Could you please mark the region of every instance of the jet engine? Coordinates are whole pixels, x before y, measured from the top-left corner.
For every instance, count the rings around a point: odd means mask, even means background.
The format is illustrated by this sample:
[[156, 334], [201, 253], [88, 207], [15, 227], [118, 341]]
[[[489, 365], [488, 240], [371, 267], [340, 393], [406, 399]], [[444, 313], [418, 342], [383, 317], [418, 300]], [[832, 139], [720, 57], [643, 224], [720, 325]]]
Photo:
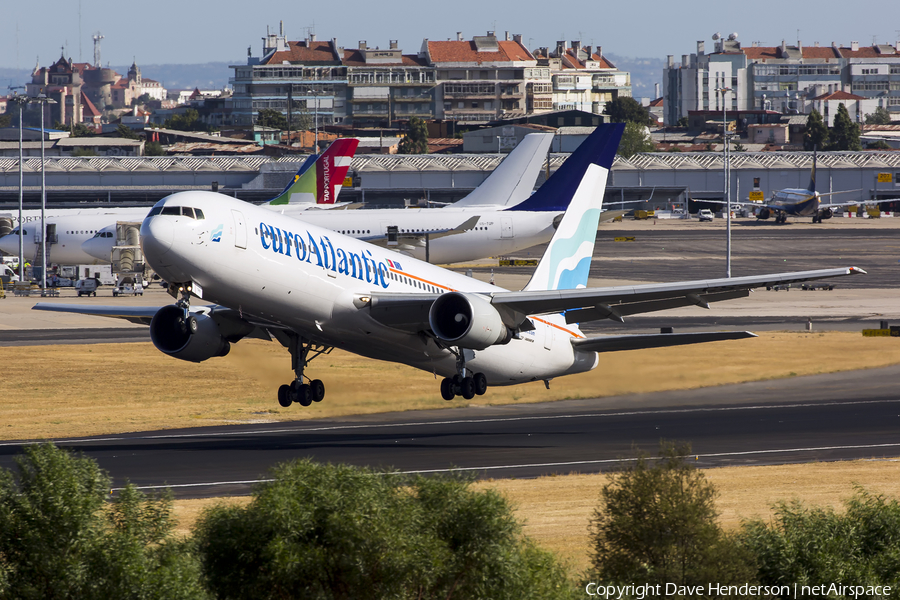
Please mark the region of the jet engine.
[[429, 312], [429, 323], [433, 332], [442, 342], [467, 349], [482, 350], [492, 345], [509, 343], [512, 333], [502, 320], [500, 315], [490, 302], [479, 295], [459, 292], [452, 292], [440, 295], [432, 305]]
[[819, 220], [825, 219], [829, 219], [833, 217], [833, 211], [830, 207], [825, 209], [821, 210], [818, 215]]
[[771, 216], [771, 212], [770, 209], [766, 208], [761, 208], [756, 215], [758, 219], [762, 219], [763, 220], [767, 219]]
[[156, 348], [166, 354], [182, 360], [193, 362], [201, 362], [210, 358], [227, 355], [230, 349], [230, 344], [223, 336], [216, 322], [209, 315], [192, 313], [191, 317], [196, 320], [196, 331], [192, 334], [190, 324], [184, 319], [184, 311], [176, 305], [169, 305], [159, 309], [152, 319], [150, 326], [151, 339]]

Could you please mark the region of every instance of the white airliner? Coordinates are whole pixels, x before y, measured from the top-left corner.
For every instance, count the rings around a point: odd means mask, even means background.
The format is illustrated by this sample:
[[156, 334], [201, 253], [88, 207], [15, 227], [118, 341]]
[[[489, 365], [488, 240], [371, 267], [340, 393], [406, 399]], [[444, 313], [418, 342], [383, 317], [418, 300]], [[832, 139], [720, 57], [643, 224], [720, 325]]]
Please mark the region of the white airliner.
[[[177, 304], [160, 307], [97, 307], [40, 303], [34, 309], [111, 316], [149, 324], [152, 342], [164, 353], [183, 360], [198, 362], [229, 353], [230, 345], [246, 337], [279, 340], [290, 352], [296, 380], [279, 388], [278, 401], [283, 406], [321, 401], [326, 392], [322, 380], [306, 378], [305, 371], [311, 359], [335, 347], [368, 357], [407, 364], [444, 377], [439, 388], [444, 399], [485, 393], [489, 385], [509, 385], [554, 378], [590, 370], [598, 365], [598, 352], [667, 346], [754, 336], [744, 331], [586, 337], [574, 323], [607, 318], [621, 320], [628, 315], [748, 296], [751, 288], [861, 273], [856, 267], [723, 279], [603, 288], [585, 288], [591, 260], [606, 181], [624, 126], [617, 124], [600, 126], [553, 176], [572, 199], [568, 209], [528, 285], [521, 291], [508, 291], [394, 252], [214, 192], [179, 192], [158, 202], [143, 222], [141, 232], [145, 258], [169, 284]], [[191, 295], [217, 303], [210, 307], [190, 307]], [[193, 218], [178, 209], [192, 208]]]
[[[473, 192], [456, 203], [437, 209], [311, 210], [321, 208], [323, 195], [320, 189], [318, 203], [313, 203], [312, 194], [299, 194], [289, 185], [279, 197], [282, 201], [269, 203], [268, 208], [300, 218], [309, 223], [434, 263], [447, 263], [467, 261], [513, 253], [550, 240], [568, 203], [550, 193], [539, 190], [532, 196], [535, 181], [542, 167], [553, 136], [549, 134], [529, 134]], [[114, 225], [83, 245], [84, 252], [109, 260], [115, 229]], [[298, 173], [293, 188], [300, 186], [306, 177]], [[617, 213], [610, 213], [604, 218], [613, 218]], [[332, 196], [336, 197], [339, 187]]]

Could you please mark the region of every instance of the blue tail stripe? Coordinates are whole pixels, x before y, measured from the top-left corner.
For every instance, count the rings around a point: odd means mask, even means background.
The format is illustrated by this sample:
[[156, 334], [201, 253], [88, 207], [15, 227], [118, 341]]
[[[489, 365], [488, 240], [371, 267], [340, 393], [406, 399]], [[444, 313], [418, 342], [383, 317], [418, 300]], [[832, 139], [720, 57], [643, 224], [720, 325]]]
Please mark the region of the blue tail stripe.
[[[569, 157], [557, 171], [531, 196], [523, 202], [506, 210], [515, 211], [546, 211], [561, 212], [567, 209], [589, 165], [596, 164], [607, 169], [611, 169], [618, 147], [618, 142], [624, 130], [624, 124], [600, 124]], [[614, 139], [617, 143], [610, 143]]]

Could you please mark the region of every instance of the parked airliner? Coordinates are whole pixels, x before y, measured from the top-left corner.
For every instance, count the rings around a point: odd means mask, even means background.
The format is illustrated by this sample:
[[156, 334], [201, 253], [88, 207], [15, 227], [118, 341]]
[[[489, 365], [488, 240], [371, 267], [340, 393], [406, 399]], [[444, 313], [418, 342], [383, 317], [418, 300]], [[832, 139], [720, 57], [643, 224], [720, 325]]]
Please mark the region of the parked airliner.
[[[835, 209], [850, 206], [877, 204], [882, 201], [861, 200], [839, 203], [822, 204], [821, 199], [828, 196], [856, 192], [861, 190], [839, 191], [821, 194], [816, 191], [816, 176], [817, 154], [814, 150], [809, 184], [806, 189], [796, 188], [788, 188], [774, 191], [770, 200], [764, 203], [738, 201], [730, 204], [756, 210], [757, 219], [765, 220], [774, 216], [774, 223], [785, 223], [788, 217], [811, 217], [813, 223], [820, 223], [824, 220], [832, 218]], [[720, 201], [714, 202], [718, 204], [724, 204]]]
[[[489, 386], [539, 381], [591, 370], [599, 364], [598, 352], [666, 346], [752, 337], [753, 333], [738, 331], [585, 337], [576, 323], [692, 305], [707, 307], [709, 302], [746, 297], [752, 288], [860, 273], [855, 267], [734, 278], [602, 288], [586, 288], [606, 182], [624, 126], [618, 124], [600, 126], [547, 182], [570, 205], [530, 281], [522, 291], [507, 291], [448, 270], [219, 194], [201, 191], [175, 193], [156, 204], [141, 226], [143, 251], [151, 266], [170, 284], [169, 291], [178, 302], [164, 307], [97, 307], [40, 303], [34, 309], [73, 312], [123, 318], [149, 324], [152, 341], [159, 350], [178, 359], [198, 362], [227, 354], [231, 345], [246, 337], [278, 340], [290, 351], [295, 380], [278, 388], [278, 401], [283, 406], [321, 401], [326, 393], [323, 381], [307, 377], [306, 370], [313, 358], [334, 347], [379, 360], [403, 363], [443, 377], [439, 388], [444, 399], [485, 393]], [[210, 307], [190, 307], [192, 296], [216, 303]], [[192, 208], [193, 218], [181, 209]]]

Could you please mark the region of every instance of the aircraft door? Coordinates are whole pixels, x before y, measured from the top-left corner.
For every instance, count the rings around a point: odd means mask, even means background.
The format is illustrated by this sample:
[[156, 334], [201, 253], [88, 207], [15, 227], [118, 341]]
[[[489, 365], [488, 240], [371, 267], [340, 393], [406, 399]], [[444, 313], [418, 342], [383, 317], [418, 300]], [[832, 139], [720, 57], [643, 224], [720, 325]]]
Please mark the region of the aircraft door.
[[513, 222], [511, 217], [500, 217], [501, 225], [501, 239], [506, 239], [514, 237], [513, 226]]
[[235, 229], [235, 246], [238, 248], [246, 249], [247, 243], [247, 236], [246, 227], [243, 215], [240, 211], [232, 209]]

